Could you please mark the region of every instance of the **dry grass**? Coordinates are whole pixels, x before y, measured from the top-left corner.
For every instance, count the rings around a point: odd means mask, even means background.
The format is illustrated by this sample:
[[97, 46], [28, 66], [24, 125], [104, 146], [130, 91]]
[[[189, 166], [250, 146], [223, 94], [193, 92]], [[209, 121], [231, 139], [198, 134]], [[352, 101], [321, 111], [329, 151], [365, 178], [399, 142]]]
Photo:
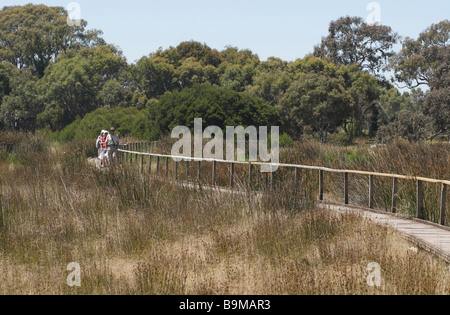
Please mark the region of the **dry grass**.
[[[295, 148], [283, 150], [281, 160], [287, 163], [322, 166], [340, 169], [348, 169], [424, 177], [439, 179], [449, 179], [450, 169], [450, 143], [417, 143], [399, 142], [383, 147], [371, 148], [367, 146], [356, 146], [346, 147], [331, 145], [321, 145], [315, 142], [304, 142], [296, 144]], [[416, 182], [412, 180], [398, 180], [398, 213], [408, 217], [416, 217]], [[424, 219], [436, 223], [440, 223], [440, 196], [441, 184], [424, 183], [423, 189], [424, 193]], [[351, 174], [349, 180], [350, 204], [367, 207], [369, 203], [369, 176]], [[375, 186], [374, 203], [376, 209], [390, 211], [392, 202], [392, 179], [375, 177]], [[342, 203], [344, 194], [344, 179], [342, 174], [335, 174], [325, 173], [325, 199]], [[446, 223], [450, 227], [450, 211], [447, 211]], [[450, 194], [447, 194], [447, 205], [450, 205]], [[317, 181], [317, 177], [311, 177], [307, 180]], [[285, 176], [289, 178], [289, 171], [285, 171]]]
[[[44, 146], [31, 151], [18, 147], [14, 149], [19, 154], [13, 160], [4, 158], [0, 165], [0, 293], [5, 294], [450, 294], [450, 278], [448, 265], [426, 253], [416, 250], [393, 230], [372, 224], [357, 216], [336, 214], [314, 209], [306, 199], [313, 198], [314, 190], [305, 181], [295, 207], [289, 186], [279, 187], [275, 194], [260, 198], [249, 195], [233, 195], [189, 190], [140, 175], [137, 168], [118, 169], [108, 173], [90, 167], [79, 157], [84, 155], [83, 149], [74, 151], [69, 144], [54, 150], [46, 150]], [[71, 261], [80, 263], [82, 270], [82, 287], [70, 289], [66, 284], [67, 266]], [[382, 266], [382, 287], [373, 289], [367, 285], [367, 267], [373, 261]], [[32, 138], [33, 143], [41, 140]]]

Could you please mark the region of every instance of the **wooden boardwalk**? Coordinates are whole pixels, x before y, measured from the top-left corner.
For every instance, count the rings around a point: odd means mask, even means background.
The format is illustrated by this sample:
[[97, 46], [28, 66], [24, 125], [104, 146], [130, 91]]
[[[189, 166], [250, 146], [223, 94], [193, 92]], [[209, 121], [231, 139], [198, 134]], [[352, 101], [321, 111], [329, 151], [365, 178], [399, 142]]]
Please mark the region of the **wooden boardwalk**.
[[412, 219], [403, 218], [392, 214], [356, 207], [323, 202], [318, 203], [319, 207], [342, 213], [347, 213], [358, 214], [371, 221], [394, 229], [406, 236], [406, 238], [423, 249], [430, 252], [435, 255], [439, 256], [447, 262], [450, 263], [450, 229], [437, 225], [423, 221]]

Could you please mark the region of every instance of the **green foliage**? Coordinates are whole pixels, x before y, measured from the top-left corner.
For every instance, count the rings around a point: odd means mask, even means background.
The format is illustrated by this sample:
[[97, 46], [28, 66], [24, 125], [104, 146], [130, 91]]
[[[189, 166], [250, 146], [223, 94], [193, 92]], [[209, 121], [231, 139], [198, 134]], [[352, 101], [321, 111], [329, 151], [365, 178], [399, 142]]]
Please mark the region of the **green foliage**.
[[235, 65], [246, 66], [250, 66], [255, 69], [260, 63], [259, 57], [249, 50], [240, 50], [236, 47], [229, 46], [224, 50], [220, 53], [222, 59], [224, 63]]
[[[440, 59], [448, 53], [448, 46], [450, 43], [450, 20], [445, 20], [437, 24], [434, 24], [421, 33], [417, 40], [406, 38], [403, 44], [403, 48], [394, 58], [391, 65], [395, 73], [395, 77], [397, 81], [406, 83], [408, 87], [412, 88], [429, 84], [436, 73], [431, 70], [437, 67], [444, 60]], [[446, 54], [440, 54], [443, 50]]]
[[165, 59], [171, 64], [175, 67], [180, 67], [183, 61], [190, 58], [194, 61], [199, 63], [203, 66], [209, 66], [218, 67], [222, 61], [222, 59], [219, 52], [210, 48], [210, 47], [205, 44], [193, 41], [189, 41], [180, 43], [177, 47], [171, 47], [166, 50], [158, 50], [155, 54], [151, 55], [155, 57], [160, 57]]
[[228, 87], [234, 90], [240, 92], [244, 92], [245, 88], [253, 83], [253, 78], [255, 74], [255, 70], [249, 65], [244, 66], [236, 65], [230, 65], [226, 64], [223, 68], [223, 73], [220, 78], [220, 85], [223, 86]]
[[11, 83], [11, 79], [13, 74], [14, 68], [10, 63], [0, 63], [0, 105], [2, 102], [2, 100], [4, 96], [9, 94], [11, 91], [12, 87]]
[[209, 65], [203, 66], [201, 62], [197, 61], [193, 56], [182, 61], [180, 67], [176, 69], [176, 74], [178, 81], [178, 85], [180, 89], [193, 86], [195, 84], [210, 82], [210, 83], [214, 83], [217, 81], [217, 77], [216, 73], [217, 69], [213, 66]]
[[299, 137], [303, 126], [310, 126], [320, 134], [321, 141], [326, 142], [327, 133], [333, 131], [345, 121], [350, 115], [353, 103], [351, 96], [344, 88], [340, 80], [321, 75], [311, 74], [306, 74], [302, 77], [293, 83], [287, 91], [280, 102], [282, 117], [285, 127], [290, 133]]
[[97, 95], [97, 103], [101, 106], [106, 108], [119, 107], [127, 107], [131, 102], [133, 97], [133, 93], [129, 90], [122, 87], [120, 79], [115, 78], [105, 82], [103, 86]]
[[101, 108], [88, 114], [82, 119], [79, 118], [61, 131], [55, 133], [54, 138], [61, 141], [78, 140], [90, 138], [95, 140], [103, 129], [108, 130], [113, 125], [116, 129], [116, 133], [123, 137], [128, 136], [143, 139], [148, 139], [150, 129], [148, 112], [145, 110], [139, 110], [133, 107], [127, 108], [122, 108], [117, 107], [109, 109]]
[[430, 117], [434, 126], [432, 139], [440, 134], [447, 132], [450, 128], [450, 91], [449, 93], [450, 75], [449, 71], [450, 61], [450, 20], [445, 20], [437, 24], [432, 25], [419, 35], [417, 40], [408, 38], [404, 41], [402, 50], [396, 56], [392, 63], [392, 67], [395, 72], [395, 77], [399, 82], [403, 82], [410, 88], [426, 85], [430, 86], [430, 91], [426, 96], [423, 111], [425, 115]]
[[346, 65], [357, 64], [361, 70], [366, 70], [374, 75], [378, 75], [380, 71], [384, 70], [390, 59], [395, 54], [392, 49], [399, 39], [398, 34], [392, 31], [391, 27], [376, 24], [374, 25], [368, 25], [361, 17], [351, 17], [347, 16], [331, 22], [329, 29], [329, 35], [323, 38], [321, 44], [316, 46], [314, 51], [314, 55], [321, 58], [328, 58], [337, 65]]
[[132, 66], [132, 71], [134, 83], [137, 90], [144, 93], [148, 99], [157, 98], [164, 94], [165, 92], [173, 90], [177, 85], [177, 81], [174, 66], [162, 58], [155, 58], [143, 57], [137, 62], [135, 66]]
[[251, 95], [261, 97], [264, 101], [273, 106], [277, 106], [280, 100], [286, 91], [292, 83], [292, 78], [290, 74], [279, 70], [274, 70], [267, 72], [259, 71], [257, 75], [255, 76], [253, 85], [247, 87], [247, 92]]
[[434, 126], [434, 135], [430, 138], [433, 138], [441, 134], [449, 133], [450, 129], [450, 73], [450, 47], [446, 46], [446, 50], [440, 48], [438, 58], [442, 61], [433, 68], [434, 75], [430, 82], [430, 91], [427, 95], [425, 100], [423, 113], [432, 119]]
[[280, 135], [279, 142], [279, 146], [282, 148], [289, 148], [293, 147], [294, 143], [294, 140], [288, 134], [284, 133]]
[[6, 129], [15, 130], [35, 130], [36, 126], [36, 118], [43, 108], [43, 101], [42, 94], [39, 93], [39, 88], [37, 78], [33, 76], [29, 70], [23, 70], [13, 69], [11, 72], [11, 77], [9, 78], [10, 86], [9, 95], [4, 95], [0, 110]]
[[61, 57], [57, 63], [51, 65], [47, 70], [41, 82], [41, 90], [45, 98], [45, 107], [43, 112], [38, 115], [38, 124], [42, 127], [48, 126], [53, 130], [60, 130], [75, 120], [77, 116], [83, 117], [86, 114], [100, 107], [98, 97], [103, 95], [103, 100], [109, 102], [114, 102], [119, 100], [113, 98], [112, 101], [105, 98], [105, 89], [115, 89], [115, 93], [120, 94], [120, 85], [113, 81], [120, 76], [120, 72], [127, 67], [125, 59], [119, 51], [111, 46], [101, 46], [99, 47], [86, 49], [79, 51], [72, 51]]
[[429, 139], [432, 133], [433, 124], [431, 118], [421, 113], [417, 113], [405, 110], [399, 113], [397, 120], [390, 124], [381, 128], [380, 129], [377, 135], [378, 139], [383, 143], [390, 142], [394, 141], [400, 138], [405, 139], [409, 141], [421, 141]]
[[329, 136], [329, 140], [330, 142], [342, 145], [351, 145], [354, 138], [353, 138], [351, 134], [344, 131], [344, 130], [340, 130]]
[[412, 90], [411, 93], [405, 92], [402, 95], [397, 89], [393, 88], [386, 91], [380, 96], [380, 100], [378, 105], [380, 108], [380, 119], [382, 124], [388, 124], [389, 122], [393, 122], [398, 118], [398, 114], [402, 111], [406, 110], [414, 112], [420, 112], [422, 109], [423, 98], [423, 94], [420, 89], [416, 90]]
[[[392, 124], [408, 125], [409, 115], [402, 116], [405, 123], [399, 122], [399, 112], [406, 111], [418, 114], [420, 123], [411, 126], [419, 128], [425, 121], [421, 115], [425, 115], [431, 131], [430, 139], [448, 132], [450, 111], [449, 76], [449, 24], [447, 20], [427, 28], [417, 40], [405, 39], [402, 50], [392, 61], [395, 78], [409, 86], [428, 84], [430, 91], [413, 90], [402, 94], [379, 74], [393, 55], [393, 46], [399, 38], [389, 26], [369, 25], [358, 17], [344, 17], [330, 23], [329, 33], [315, 49], [314, 53], [292, 63], [273, 56], [262, 62], [252, 51], [229, 47], [220, 52], [203, 43], [194, 41], [182, 42], [178, 46], [161, 49], [142, 58], [133, 65], [128, 65], [121, 52], [101, 39], [99, 31], [86, 31], [87, 22], [82, 20], [79, 26], [68, 26], [65, 8], [31, 5], [4, 7], [0, 13], [0, 129], [33, 130], [40, 128], [60, 131], [79, 118], [100, 108], [108, 109], [134, 107], [139, 110], [147, 108], [154, 122], [147, 132], [154, 138], [166, 133], [175, 125], [192, 123], [194, 116], [206, 117], [208, 124], [227, 125], [270, 125], [283, 123], [283, 132], [296, 139], [305, 134], [326, 141], [329, 134], [340, 131], [332, 140], [348, 143], [365, 134], [374, 138], [380, 126]], [[67, 133], [63, 138], [71, 138], [76, 133], [68, 127], [62, 134]]]
[[100, 38], [101, 32], [97, 31], [85, 31], [88, 22], [81, 20], [80, 25], [69, 26], [67, 22], [68, 13], [63, 7], [50, 7], [43, 5], [35, 5], [29, 4], [24, 6], [12, 6], [4, 7], [0, 12], [0, 54], [0, 60], [9, 62], [21, 69], [24, 68], [30, 69], [42, 77], [46, 68], [54, 58], [70, 49], [100, 45], [104, 45], [104, 40]]
[[157, 139], [163, 135], [169, 133], [175, 126], [187, 126], [193, 128], [194, 118], [202, 118], [204, 125], [210, 126], [213, 125], [223, 128], [227, 126], [271, 126], [279, 124], [279, 117], [277, 111], [259, 98], [250, 97], [248, 94], [237, 92], [229, 88], [208, 84], [200, 84], [190, 88], [184, 89], [179, 92], [167, 93], [161, 97], [158, 104], [149, 108], [151, 120], [151, 139]]
[[339, 67], [325, 59], [321, 59], [312, 55], [308, 55], [302, 59], [297, 59], [295, 62], [291, 63], [287, 69], [287, 71], [293, 75], [296, 80], [304, 73], [312, 73], [334, 77], [337, 77], [338, 68]]

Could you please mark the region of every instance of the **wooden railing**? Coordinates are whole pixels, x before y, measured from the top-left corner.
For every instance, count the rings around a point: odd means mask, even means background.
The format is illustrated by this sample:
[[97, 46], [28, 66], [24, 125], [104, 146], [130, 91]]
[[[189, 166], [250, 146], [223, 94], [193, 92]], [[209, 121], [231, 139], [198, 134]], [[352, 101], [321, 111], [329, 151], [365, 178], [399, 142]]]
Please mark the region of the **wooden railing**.
[[[179, 161], [185, 161], [187, 173], [189, 172], [189, 161], [197, 162], [197, 175], [199, 180], [201, 176], [201, 163], [204, 162], [212, 163], [212, 185], [216, 187], [217, 169], [217, 164], [220, 163], [230, 164], [230, 186], [234, 187], [235, 165], [247, 165], [249, 170], [248, 175], [251, 183], [254, 166], [274, 166], [286, 168], [291, 168], [295, 170], [295, 182], [297, 182], [298, 174], [298, 170], [302, 169], [307, 170], [317, 170], [319, 173], [319, 200], [324, 201], [324, 172], [343, 174], [344, 180], [344, 204], [349, 206], [349, 174], [354, 174], [368, 176], [369, 182], [369, 188], [368, 197], [369, 201], [368, 208], [374, 209], [374, 181], [375, 177], [392, 178], [392, 200], [391, 209], [392, 213], [397, 213], [398, 189], [398, 180], [412, 180], [416, 182], [416, 213], [418, 219], [424, 219], [423, 212], [423, 183], [432, 183], [441, 185], [440, 195], [440, 225], [446, 225], [446, 208], [447, 188], [450, 184], [449, 180], [430, 179], [430, 178], [411, 176], [363, 171], [335, 169], [323, 167], [302, 165], [275, 163], [253, 162], [242, 162], [202, 158], [158, 154], [144, 151], [150, 150], [155, 147], [156, 142], [147, 143], [143, 142], [123, 144], [119, 149], [119, 162], [140, 163], [142, 172], [144, 167], [144, 157], [149, 157], [149, 169], [151, 174], [152, 168], [152, 158], [156, 158], [156, 171], [159, 175], [160, 169], [161, 159], [165, 160], [165, 164], [166, 176], [168, 176], [169, 167], [169, 159], [175, 159], [175, 178], [178, 179], [178, 169]], [[274, 176], [272, 172], [270, 175], [270, 187], [273, 187]]]

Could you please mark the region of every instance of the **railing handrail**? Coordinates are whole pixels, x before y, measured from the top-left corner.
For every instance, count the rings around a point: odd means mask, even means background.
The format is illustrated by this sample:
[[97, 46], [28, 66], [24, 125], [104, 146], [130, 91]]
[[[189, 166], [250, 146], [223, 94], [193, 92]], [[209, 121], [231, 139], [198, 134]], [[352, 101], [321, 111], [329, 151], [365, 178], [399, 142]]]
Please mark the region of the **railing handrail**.
[[316, 170], [335, 173], [348, 174], [353, 174], [375, 176], [393, 178], [411, 180], [415, 180], [424, 182], [445, 184], [446, 185], [450, 185], [450, 180], [446, 180], [434, 179], [422, 177], [394, 174], [383, 173], [364, 171], [352, 170], [336, 169], [324, 167], [303, 165], [291, 164], [276, 163], [258, 162], [244, 162], [225, 160], [221, 159], [201, 158], [182, 156], [158, 154], [154, 153], [140, 152], [119, 149], [120, 152], [124, 153], [157, 157], [164, 158], [170, 158], [180, 160], [198, 161], [224, 163], [229, 163], [245, 165], [273, 166], [278, 167], [286, 167], [302, 169]]

